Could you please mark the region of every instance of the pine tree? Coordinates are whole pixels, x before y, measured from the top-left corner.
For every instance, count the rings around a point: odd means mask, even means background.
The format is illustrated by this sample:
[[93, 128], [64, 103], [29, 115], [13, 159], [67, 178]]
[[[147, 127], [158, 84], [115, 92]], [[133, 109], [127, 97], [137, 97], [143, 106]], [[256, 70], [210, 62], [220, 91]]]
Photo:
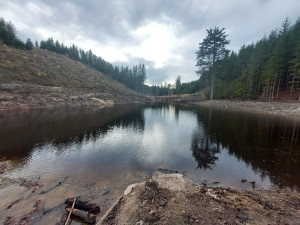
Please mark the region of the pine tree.
[[225, 35], [225, 31], [224, 33], [225, 28], [221, 29], [220, 30], [217, 26], [215, 28], [207, 30], [207, 37], [203, 39], [203, 42], [199, 43], [199, 49], [196, 53], [197, 57], [197, 62], [196, 66], [199, 67], [199, 71], [195, 71], [199, 74], [202, 74], [203, 72], [208, 70], [212, 68], [211, 91], [211, 93], [210, 98], [213, 99], [214, 95], [214, 90], [215, 68], [215, 63], [219, 60], [223, 59], [227, 54], [228, 56], [229, 51], [225, 49], [225, 46], [230, 43], [226, 38], [229, 35]]
[[176, 93], [179, 94], [181, 89], [181, 80], [180, 75], [179, 75], [176, 80]]
[[289, 70], [291, 79], [290, 83], [291, 87], [291, 95], [292, 97], [295, 90], [300, 90], [300, 40], [298, 46], [296, 49], [294, 54], [294, 58], [290, 61], [290, 65]]
[[29, 38], [26, 40], [25, 47], [27, 50], [31, 50], [33, 48], [33, 44], [30, 38]]

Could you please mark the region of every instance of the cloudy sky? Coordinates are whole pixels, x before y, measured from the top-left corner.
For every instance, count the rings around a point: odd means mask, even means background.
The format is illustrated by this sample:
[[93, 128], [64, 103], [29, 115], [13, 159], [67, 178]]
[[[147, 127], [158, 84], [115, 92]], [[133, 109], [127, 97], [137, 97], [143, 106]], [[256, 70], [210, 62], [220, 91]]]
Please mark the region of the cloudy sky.
[[7, 21], [12, 21], [16, 27], [19, 37], [24, 40], [29, 37], [33, 40], [44, 40], [51, 36], [68, 45], [74, 44], [85, 50], [91, 49], [95, 54], [114, 64], [131, 66], [140, 63], [145, 63], [147, 70], [147, 84], [159, 84], [166, 81], [174, 83], [177, 76], [181, 75], [181, 81], [189, 81], [197, 79], [195, 72], [195, 53], [198, 49], [198, 45], [206, 35], [206, 28], [217, 26], [221, 28], [225, 27], [225, 32], [229, 35], [228, 38], [231, 42], [228, 48], [237, 51], [244, 44], [248, 44], [261, 38], [272, 30], [279, 27], [287, 16], [294, 22], [300, 15], [300, 0], [294, 0], [189, 0], [75, 0], [71, 1], [55, 0], [0, 0], [0, 16]]

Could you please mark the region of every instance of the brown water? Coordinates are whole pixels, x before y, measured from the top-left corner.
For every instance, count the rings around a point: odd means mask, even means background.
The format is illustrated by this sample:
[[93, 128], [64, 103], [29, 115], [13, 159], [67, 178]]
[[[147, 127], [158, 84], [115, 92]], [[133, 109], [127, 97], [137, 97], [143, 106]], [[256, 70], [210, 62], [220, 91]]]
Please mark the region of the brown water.
[[[91, 200], [112, 201], [119, 195], [128, 184], [139, 181], [152, 174], [159, 168], [165, 168], [182, 172], [196, 182], [212, 185], [217, 181], [226, 186], [231, 186], [242, 189], [252, 187], [248, 182], [240, 183], [241, 178], [256, 182], [256, 188], [266, 189], [280, 187], [287, 187], [300, 190], [300, 123], [294, 120], [262, 115], [232, 112], [199, 107], [188, 107], [165, 105], [132, 105], [130, 106], [118, 106], [102, 109], [87, 109], [77, 110], [71, 109], [35, 111], [19, 113], [0, 113], [0, 161], [3, 174], [1, 176], [15, 179], [20, 178], [40, 178], [45, 187], [55, 184], [68, 176], [66, 184], [71, 194], [76, 195], [79, 191], [82, 196]], [[65, 189], [59, 196], [64, 199]]]

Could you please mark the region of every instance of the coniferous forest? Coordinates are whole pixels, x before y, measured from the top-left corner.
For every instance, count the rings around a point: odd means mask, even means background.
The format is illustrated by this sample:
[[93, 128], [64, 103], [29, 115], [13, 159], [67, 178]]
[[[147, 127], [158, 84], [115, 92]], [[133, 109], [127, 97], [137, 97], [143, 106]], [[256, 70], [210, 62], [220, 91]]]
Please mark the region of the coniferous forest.
[[[300, 91], [300, 18], [293, 25], [287, 17], [284, 21], [279, 29], [273, 30], [270, 34], [266, 35], [260, 40], [255, 43], [247, 45], [243, 45], [238, 52], [231, 51], [226, 54], [212, 65], [204, 67], [197, 62], [197, 73], [200, 75], [199, 84], [200, 91], [204, 92], [208, 98], [210, 96], [212, 76], [215, 72], [214, 91], [215, 98], [226, 98], [249, 99], [263, 98], [269, 100], [276, 98], [281, 91], [288, 91], [292, 97], [296, 91]], [[198, 58], [202, 46], [206, 43], [203, 42], [199, 44], [199, 49], [196, 53]]]
[[[290, 96], [299, 95], [300, 87], [300, 18], [293, 24], [287, 17], [283, 22], [280, 28], [273, 31], [254, 43], [242, 46], [238, 52], [227, 50], [226, 46], [230, 41], [227, 36], [225, 28], [221, 29], [217, 28], [207, 30], [208, 35], [203, 41], [199, 43], [199, 48], [196, 52], [196, 72], [199, 76], [199, 80], [181, 84], [180, 90], [170, 91], [170, 87], [156, 86], [145, 85], [146, 75], [146, 69], [144, 64], [134, 65], [131, 69], [127, 66], [116, 66], [93, 54], [92, 50], [84, 51], [73, 44], [69, 47], [58, 41], [51, 38], [35, 43], [35, 47], [62, 54], [88, 65], [108, 76], [122, 83], [133, 90], [146, 94], [153, 95], [167, 95], [171, 93], [190, 94], [199, 92], [211, 98], [244, 99], [253, 99], [262, 98], [267, 100], [271, 100], [277, 97], [281, 91], [289, 92]], [[2, 18], [0, 18], [0, 39], [9, 46], [21, 49], [31, 50], [34, 45], [29, 37], [24, 44], [17, 36], [15, 27], [11, 22], [7, 22]], [[208, 43], [219, 38], [223, 39], [224, 44], [220, 52], [210, 56], [211, 50]]]

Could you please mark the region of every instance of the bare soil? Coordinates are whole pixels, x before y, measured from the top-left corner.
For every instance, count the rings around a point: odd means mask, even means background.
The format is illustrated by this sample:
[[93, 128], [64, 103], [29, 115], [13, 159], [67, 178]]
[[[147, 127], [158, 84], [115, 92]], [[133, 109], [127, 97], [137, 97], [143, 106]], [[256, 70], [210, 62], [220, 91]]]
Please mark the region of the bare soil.
[[124, 193], [100, 221], [97, 225], [128, 224], [230, 224], [300, 224], [300, 195], [298, 192], [285, 190], [252, 190], [242, 191], [230, 188], [218, 187], [208, 187], [196, 185], [180, 174], [158, 174], [141, 183], [129, 186]]
[[85, 65], [66, 56], [40, 49], [35, 48], [30, 51], [16, 49], [0, 44], [0, 110], [24, 110], [38, 108], [47, 108], [67, 106], [103, 106], [124, 103], [122, 104], [150, 101], [147, 97], [133, 91], [116, 81], [89, 66]]
[[299, 119], [300, 119], [300, 101], [286, 97], [286, 92], [279, 98], [283, 101], [267, 101], [257, 100], [253, 101], [247, 100], [204, 100], [201, 96], [183, 95], [176, 95], [170, 96], [154, 97], [153, 101], [164, 103], [173, 104], [181, 104], [198, 105], [217, 108], [225, 110], [238, 111], [242, 111], [247, 112], [268, 114], [273, 115], [277, 115]]
[[7, 84], [0, 84], [0, 110], [24, 110], [42, 108], [67, 107], [73, 107], [96, 106], [96, 107], [109, 106], [115, 104], [140, 103], [150, 101], [145, 97], [140, 95], [117, 91], [104, 91], [94, 88], [78, 88], [56, 87], [51, 87], [28, 83], [13, 83]]
[[279, 102], [275, 101], [271, 102], [253, 101], [241, 101], [233, 100], [235, 101], [227, 100], [207, 100], [205, 101], [195, 102], [196, 105], [209, 106], [226, 110], [239, 111], [268, 114], [285, 116], [290, 117], [296, 118], [300, 119], [300, 102]]

